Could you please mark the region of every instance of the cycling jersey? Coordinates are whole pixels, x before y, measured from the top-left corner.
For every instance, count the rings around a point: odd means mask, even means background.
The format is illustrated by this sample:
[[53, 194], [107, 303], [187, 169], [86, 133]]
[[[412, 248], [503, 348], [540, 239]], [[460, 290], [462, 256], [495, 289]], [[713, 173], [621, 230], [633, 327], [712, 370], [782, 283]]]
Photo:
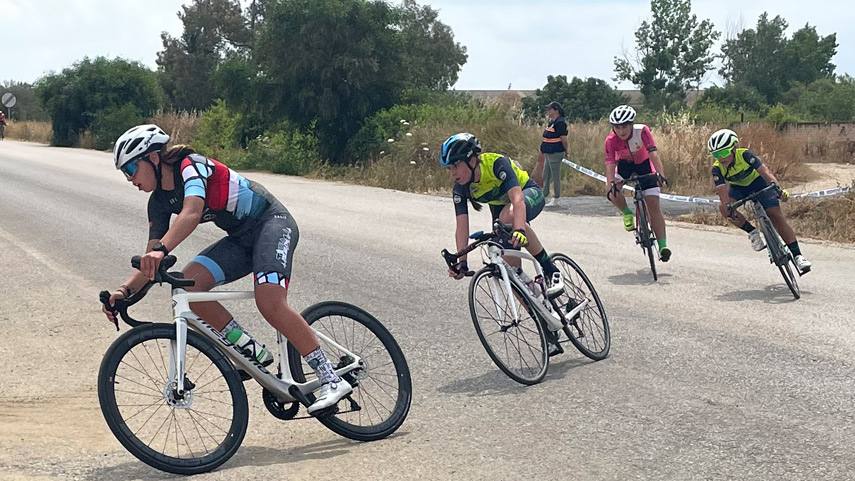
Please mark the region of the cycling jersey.
[[[649, 153], [657, 150], [657, 146], [650, 130], [648, 126], [641, 124], [634, 124], [632, 134], [628, 140], [622, 140], [613, 130], [607, 137], [605, 141], [605, 164], [615, 164], [621, 162], [627, 162], [637, 164], [641, 164], [650, 159]], [[655, 173], [655, 166], [652, 171]]]
[[500, 154], [494, 153], [481, 153], [479, 157], [480, 180], [466, 185], [455, 184], [453, 190], [453, 197], [456, 215], [468, 214], [468, 207], [466, 201], [470, 199], [491, 205], [502, 206], [511, 203], [507, 192], [514, 187], [527, 188], [533, 186], [537, 188], [537, 184], [530, 180], [528, 173], [515, 162]]
[[762, 164], [759, 158], [754, 154], [745, 148], [738, 148], [734, 150], [734, 159], [730, 166], [724, 167], [718, 159], [714, 161], [712, 169], [712, 175], [716, 186], [727, 184], [733, 186], [746, 187], [752, 184], [760, 175], [758, 171]]
[[158, 188], [152, 194], [148, 202], [149, 232], [149, 239], [160, 239], [168, 231], [171, 215], [181, 213], [185, 196], [195, 196], [204, 199], [205, 205], [200, 223], [212, 221], [232, 236], [250, 228], [273, 203], [282, 206], [264, 187], [245, 178], [218, 161], [196, 154], [190, 154], [174, 167], [174, 190], [168, 191]]

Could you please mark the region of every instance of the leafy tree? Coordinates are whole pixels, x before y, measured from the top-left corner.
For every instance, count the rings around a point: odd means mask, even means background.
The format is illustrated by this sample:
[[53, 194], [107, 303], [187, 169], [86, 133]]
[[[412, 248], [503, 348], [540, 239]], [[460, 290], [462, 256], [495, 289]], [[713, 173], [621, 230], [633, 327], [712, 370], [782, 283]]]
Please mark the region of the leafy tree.
[[401, 75], [402, 55], [394, 27], [395, 15], [391, 7], [382, 1], [340, 0], [280, 0], [266, 4], [265, 21], [258, 35], [258, 41], [254, 54], [266, 84], [259, 93], [280, 117], [288, 117], [304, 127], [313, 122], [325, 156], [335, 161], [339, 160], [347, 141], [359, 128], [364, 119], [378, 110], [393, 105], [406, 83]]
[[628, 80], [640, 88], [647, 105], [655, 108], [676, 106], [684, 103], [687, 90], [696, 89], [711, 66], [714, 56], [709, 52], [713, 43], [720, 35], [709, 20], [698, 21], [697, 16], [691, 13], [691, 0], [651, 0], [652, 20], [643, 22], [636, 32], [636, 58], [632, 63], [628, 57], [615, 59], [616, 80]]
[[719, 73], [730, 83], [743, 84], [754, 88], [763, 95], [769, 104], [779, 102], [785, 92], [791, 88], [796, 82], [809, 83], [821, 78], [829, 78], [833, 75], [835, 67], [829, 60], [837, 53], [836, 33], [820, 38], [814, 27], [807, 25], [793, 34], [791, 40], [786, 37], [787, 22], [779, 16], [769, 19], [768, 14], [764, 12], [758, 19], [756, 28], [743, 30], [733, 39], [727, 40], [722, 47], [722, 59], [724, 64]]
[[855, 79], [849, 76], [844, 76], [837, 79], [820, 79], [806, 86], [798, 85], [785, 95], [790, 105], [805, 117], [815, 120], [837, 122], [849, 122], [855, 120]]
[[37, 96], [51, 117], [53, 130], [53, 145], [71, 146], [77, 143], [80, 132], [91, 127], [100, 114], [106, 111], [111, 115], [130, 117], [129, 109], [134, 108], [138, 117], [148, 117], [162, 105], [163, 93], [158, 84], [155, 73], [138, 63], [120, 59], [109, 59], [99, 57], [94, 60], [86, 58], [57, 74], [48, 75], [38, 80], [35, 87]]
[[164, 48], [158, 55], [157, 63], [161, 73], [161, 83], [173, 107], [180, 110], [203, 110], [211, 104], [217, 95], [211, 76], [226, 55], [231, 52], [250, 49], [252, 39], [252, 34], [242, 13], [240, 3], [236, 0], [194, 0], [192, 4], [183, 6], [178, 15], [184, 26], [183, 34], [176, 39], [165, 33], [161, 35]]
[[737, 111], [765, 112], [768, 108], [765, 97], [758, 92], [755, 88], [742, 84], [731, 84], [723, 87], [713, 86], [705, 90], [703, 96], [699, 99], [697, 103], [699, 107], [712, 105], [717, 106], [728, 107]]
[[523, 110], [527, 117], [541, 119], [544, 113], [544, 106], [551, 101], [558, 101], [565, 109], [567, 121], [593, 121], [604, 117], [616, 106], [627, 102], [626, 97], [614, 89], [601, 79], [593, 78], [581, 79], [574, 76], [569, 83], [566, 76], [562, 75], [553, 76], [549, 75], [545, 86], [541, 89], [536, 90], [535, 95], [523, 98]]
[[398, 25], [400, 29], [399, 42], [403, 49], [402, 65], [404, 78], [409, 80], [412, 88], [426, 88], [436, 90], [445, 90], [457, 81], [459, 71], [467, 58], [465, 47], [454, 41], [453, 33], [449, 27], [438, 20], [438, 12], [428, 6], [421, 7], [413, 0], [405, 0], [398, 12], [399, 16]]

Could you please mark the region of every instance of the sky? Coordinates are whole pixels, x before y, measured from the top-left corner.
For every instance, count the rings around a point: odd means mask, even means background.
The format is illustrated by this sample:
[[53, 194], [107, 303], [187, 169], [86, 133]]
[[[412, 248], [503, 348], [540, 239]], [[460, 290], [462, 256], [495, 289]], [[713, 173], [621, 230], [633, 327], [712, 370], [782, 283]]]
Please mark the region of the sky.
[[[456, 40], [467, 48], [468, 59], [455, 86], [459, 90], [487, 90], [500, 89], [531, 90], [542, 87], [550, 74], [601, 78], [620, 88], [633, 88], [632, 84], [614, 82], [614, 57], [632, 52], [634, 44], [634, 33], [643, 20], [650, 17], [648, 0], [420, 0], [440, 11], [440, 20], [453, 28]], [[180, 35], [182, 27], [177, 14], [184, 0], [0, 0], [0, 81], [14, 80], [31, 82], [51, 71], [60, 71], [86, 56], [121, 57], [139, 61], [155, 69], [156, 53], [162, 49], [161, 32]], [[837, 32], [838, 54], [832, 59], [839, 73], [855, 74], [855, 24], [852, 20], [851, 0], [817, 0], [810, 2], [786, 0], [694, 0], [691, 6], [700, 19], [710, 19], [725, 38], [744, 28], [753, 27], [762, 12], [780, 15], [790, 23], [790, 33], [808, 23], [816, 27], [821, 36]], [[720, 84], [722, 80], [712, 71], [704, 85]], [[719, 52], [720, 40], [712, 50]]]

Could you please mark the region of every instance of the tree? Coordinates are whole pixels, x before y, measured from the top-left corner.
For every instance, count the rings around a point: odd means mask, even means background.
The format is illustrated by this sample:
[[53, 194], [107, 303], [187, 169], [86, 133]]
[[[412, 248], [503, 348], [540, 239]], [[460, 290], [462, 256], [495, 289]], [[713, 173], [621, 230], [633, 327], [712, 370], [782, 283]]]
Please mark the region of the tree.
[[698, 107], [709, 105], [728, 107], [736, 111], [765, 112], [768, 108], [765, 97], [758, 92], [755, 88], [742, 84], [731, 84], [724, 87], [713, 86], [705, 90], [703, 95], [697, 102]]
[[782, 17], [776, 16], [770, 20], [767, 13], [763, 13], [758, 20], [756, 28], [743, 30], [735, 38], [727, 40], [722, 47], [723, 66], [719, 73], [730, 83], [743, 84], [754, 88], [763, 95], [767, 103], [772, 104], [779, 102], [785, 92], [798, 82], [807, 84], [821, 78], [829, 78], [833, 75], [835, 67], [830, 61], [837, 51], [836, 34], [820, 38], [814, 27], [807, 25], [793, 34], [792, 39], [787, 39], [785, 34], [788, 24]]
[[568, 83], [566, 76], [562, 75], [555, 76], [549, 75], [545, 86], [541, 89], [536, 90], [535, 95], [523, 98], [523, 110], [529, 118], [542, 118], [546, 104], [552, 101], [558, 101], [565, 109], [567, 121], [591, 121], [598, 120], [607, 115], [616, 106], [627, 102], [626, 97], [614, 89], [601, 79], [594, 78], [582, 79], [575, 77]]
[[[155, 73], [138, 63], [120, 59], [110, 60], [99, 56], [94, 61], [87, 58], [58, 74], [47, 75], [36, 82], [36, 94], [52, 119], [53, 137], [52, 144], [60, 146], [71, 146], [77, 144], [80, 133], [89, 128], [102, 116], [108, 115], [110, 119], [124, 118], [124, 122], [131, 124], [153, 114], [162, 104], [163, 93], [158, 84]], [[113, 122], [102, 121], [97, 124], [117, 128], [128, 128], [133, 125], [116, 126]]]
[[815, 120], [837, 122], [850, 122], [855, 120], [855, 79], [849, 76], [844, 76], [836, 79], [822, 78], [806, 86], [798, 85], [785, 94], [789, 104], [798, 112], [808, 118]]
[[643, 21], [636, 33], [636, 58], [632, 63], [627, 57], [615, 59], [616, 80], [627, 80], [638, 86], [645, 97], [645, 103], [653, 108], [670, 107], [684, 104], [687, 90], [697, 89], [715, 57], [709, 52], [713, 43], [720, 35], [709, 20], [698, 21], [697, 16], [691, 13], [691, 0], [651, 0], [652, 21]]
[[398, 23], [400, 29], [399, 40], [403, 50], [402, 63], [404, 78], [408, 79], [414, 89], [425, 88], [433, 90], [446, 90], [457, 81], [459, 70], [467, 60], [466, 49], [454, 40], [453, 33], [449, 27], [438, 20], [438, 12], [428, 6], [421, 7], [413, 0], [405, 0], [398, 11], [399, 18]]
[[[228, 53], [238, 51], [248, 51], [252, 42], [252, 34], [242, 13], [240, 3], [236, 0], [195, 0], [192, 4], [183, 6], [178, 15], [184, 26], [183, 34], [178, 38], [174, 38], [164, 32], [161, 36], [164, 48], [158, 55], [157, 61], [161, 74], [161, 83], [173, 107], [179, 110], [202, 110], [210, 105], [217, 96], [215, 86], [211, 79], [212, 74]], [[256, 9], [251, 14], [256, 15]]]

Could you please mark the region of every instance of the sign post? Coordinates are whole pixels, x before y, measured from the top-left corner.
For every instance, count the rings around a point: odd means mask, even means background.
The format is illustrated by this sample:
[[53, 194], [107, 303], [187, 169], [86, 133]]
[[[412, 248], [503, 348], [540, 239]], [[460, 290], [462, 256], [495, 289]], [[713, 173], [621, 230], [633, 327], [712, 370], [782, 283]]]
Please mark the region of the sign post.
[[11, 121], [11, 108], [15, 106], [17, 100], [15, 95], [10, 92], [6, 92], [0, 97], [0, 101], [7, 109], [7, 116]]

